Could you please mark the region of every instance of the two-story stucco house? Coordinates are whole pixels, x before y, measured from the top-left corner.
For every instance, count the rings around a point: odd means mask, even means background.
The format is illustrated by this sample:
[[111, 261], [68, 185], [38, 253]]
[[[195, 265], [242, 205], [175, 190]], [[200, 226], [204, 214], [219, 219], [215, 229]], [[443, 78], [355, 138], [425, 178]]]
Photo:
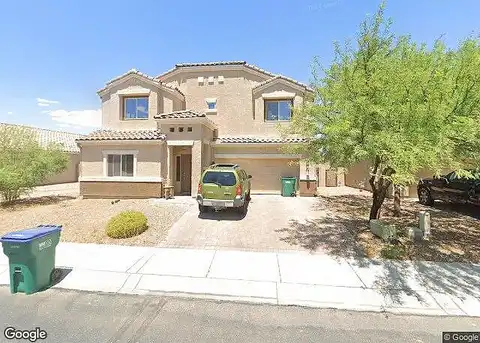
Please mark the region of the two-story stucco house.
[[132, 70], [108, 82], [98, 93], [102, 102], [102, 129], [76, 141], [81, 149], [80, 193], [84, 197], [130, 197], [134, 198], [161, 197], [165, 186], [173, 186], [176, 194], [189, 194], [195, 197], [202, 170], [212, 163], [238, 163], [252, 175], [252, 193], [281, 193], [281, 177], [288, 176], [298, 177], [300, 195], [312, 195], [317, 187], [318, 168], [309, 168], [298, 155], [286, 155], [280, 148], [286, 144], [301, 144], [304, 139], [297, 137], [281, 138], [277, 124], [282, 123], [288, 124], [292, 116], [291, 106], [299, 106], [312, 91], [308, 86], [289, 78], [271, 73], [242, 61], [186, 64], [178, 64], [172, 69], [156, 77], [148, 76], [136, 70]]

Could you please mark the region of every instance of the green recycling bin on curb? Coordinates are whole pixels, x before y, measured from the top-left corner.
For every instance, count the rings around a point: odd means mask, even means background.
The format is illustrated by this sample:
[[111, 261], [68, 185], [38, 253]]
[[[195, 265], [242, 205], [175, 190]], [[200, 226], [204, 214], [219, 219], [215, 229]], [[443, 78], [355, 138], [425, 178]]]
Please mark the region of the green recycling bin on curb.
[[48, 288], [52, 284], [55, 267], [55, 251], [60, 239], [60, 233], [63, 226], [55, 225], [40, 225], [36, 227], [13, 232], [4, 235], [1, 239], [4, 254], [9, 258], [10, 286], [11, 293], [24, 292], [22, 293], [31, 294], [43, 289]]
[[296, 177], [282, 177], [281, 182], [282, 180], [282, 196], [287, 197], [292, 197], [296, 195]]

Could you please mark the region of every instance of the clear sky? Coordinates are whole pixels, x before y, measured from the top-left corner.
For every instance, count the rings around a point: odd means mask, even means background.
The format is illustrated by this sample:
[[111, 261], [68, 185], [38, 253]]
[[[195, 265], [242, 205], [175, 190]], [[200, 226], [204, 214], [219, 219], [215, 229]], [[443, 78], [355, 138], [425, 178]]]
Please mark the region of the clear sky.
[[[326, 66], [332, 60], [333, 42], [353, 38], [362, 19], [376, 10], [380, 0], [251, 0], [234, 1], [222, 0], [183, 1], [151, 0], [24, 0], [2, 2], [0, 65], [0, 121], [75, 132], [89, 132], [100, 123], [99, 113], [100, 103], [96, 91], [104, 86], [105, 82], [133, 68], [152, 75], [157, 75], [173, 67], [175, 63], [232, 60], [244, 60], [274, 73], [280, 73], [303, 82], [310, 81], [310, 62], [317, 55]], [[431, 43], [443, 33], [448, 45], [453, 47], [468, 34], [480, 32], [480, 0], [390, 0], [387, 4], [386, 14], [394, 20], [393, 29], [397, 34], [411, 34], [415, 41]]]

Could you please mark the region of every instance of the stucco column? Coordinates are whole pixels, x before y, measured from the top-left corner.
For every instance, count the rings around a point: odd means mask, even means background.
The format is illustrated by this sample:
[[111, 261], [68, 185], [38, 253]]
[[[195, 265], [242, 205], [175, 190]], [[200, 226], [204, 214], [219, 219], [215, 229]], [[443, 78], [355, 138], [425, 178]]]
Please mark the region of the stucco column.
[[328, 166], [324, 164], [321, 164], [318, 166], [319, 170], [319, 180], [317, 180], [317, 185], [320, 187], [325, 187], [326, 185], [326, 171], [328, 167]]
[[166, 186], [172, 186], [172, 165], [173, 167], [172, 161], [173, 153], [173, 149], [171, 146], [167, 146], [167, 169]]
[[196, 197], [197, 193], [198, 185], [199, 181], [202, 171], [202, 155], [203, 151], [202, 147], [203, 145], [202, 141], [194, 141], [194, 144], [192, 148], [192, 162], [191, 189], [191, 193], [192, 197]]

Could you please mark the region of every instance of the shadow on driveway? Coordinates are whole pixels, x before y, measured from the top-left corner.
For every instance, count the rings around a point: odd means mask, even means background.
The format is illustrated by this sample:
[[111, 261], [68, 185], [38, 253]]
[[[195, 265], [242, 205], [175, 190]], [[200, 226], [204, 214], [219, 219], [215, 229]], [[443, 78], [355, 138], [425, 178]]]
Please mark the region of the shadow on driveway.
[[480, 220], [480, 206], [477, 206], [469, 204], [452, 204], [444, 202], [436, 201], [432, 209], [443, 211], [445, 215], [456, 216], [461, 215], [468, 216], [474, 219]]
[[208, 212], [203, 213], [199, 213], [198, 218], [201, 219], [207, 220], [224, 221], [237, 221], [241, 220], [245, 218], [247, 213], [243, 214], [239, 213], [236, 209], [232, 208], [226, 208], [228, 209], [224, 209], [217, 211], [213, 210], [213, 209], [208, 211]]

